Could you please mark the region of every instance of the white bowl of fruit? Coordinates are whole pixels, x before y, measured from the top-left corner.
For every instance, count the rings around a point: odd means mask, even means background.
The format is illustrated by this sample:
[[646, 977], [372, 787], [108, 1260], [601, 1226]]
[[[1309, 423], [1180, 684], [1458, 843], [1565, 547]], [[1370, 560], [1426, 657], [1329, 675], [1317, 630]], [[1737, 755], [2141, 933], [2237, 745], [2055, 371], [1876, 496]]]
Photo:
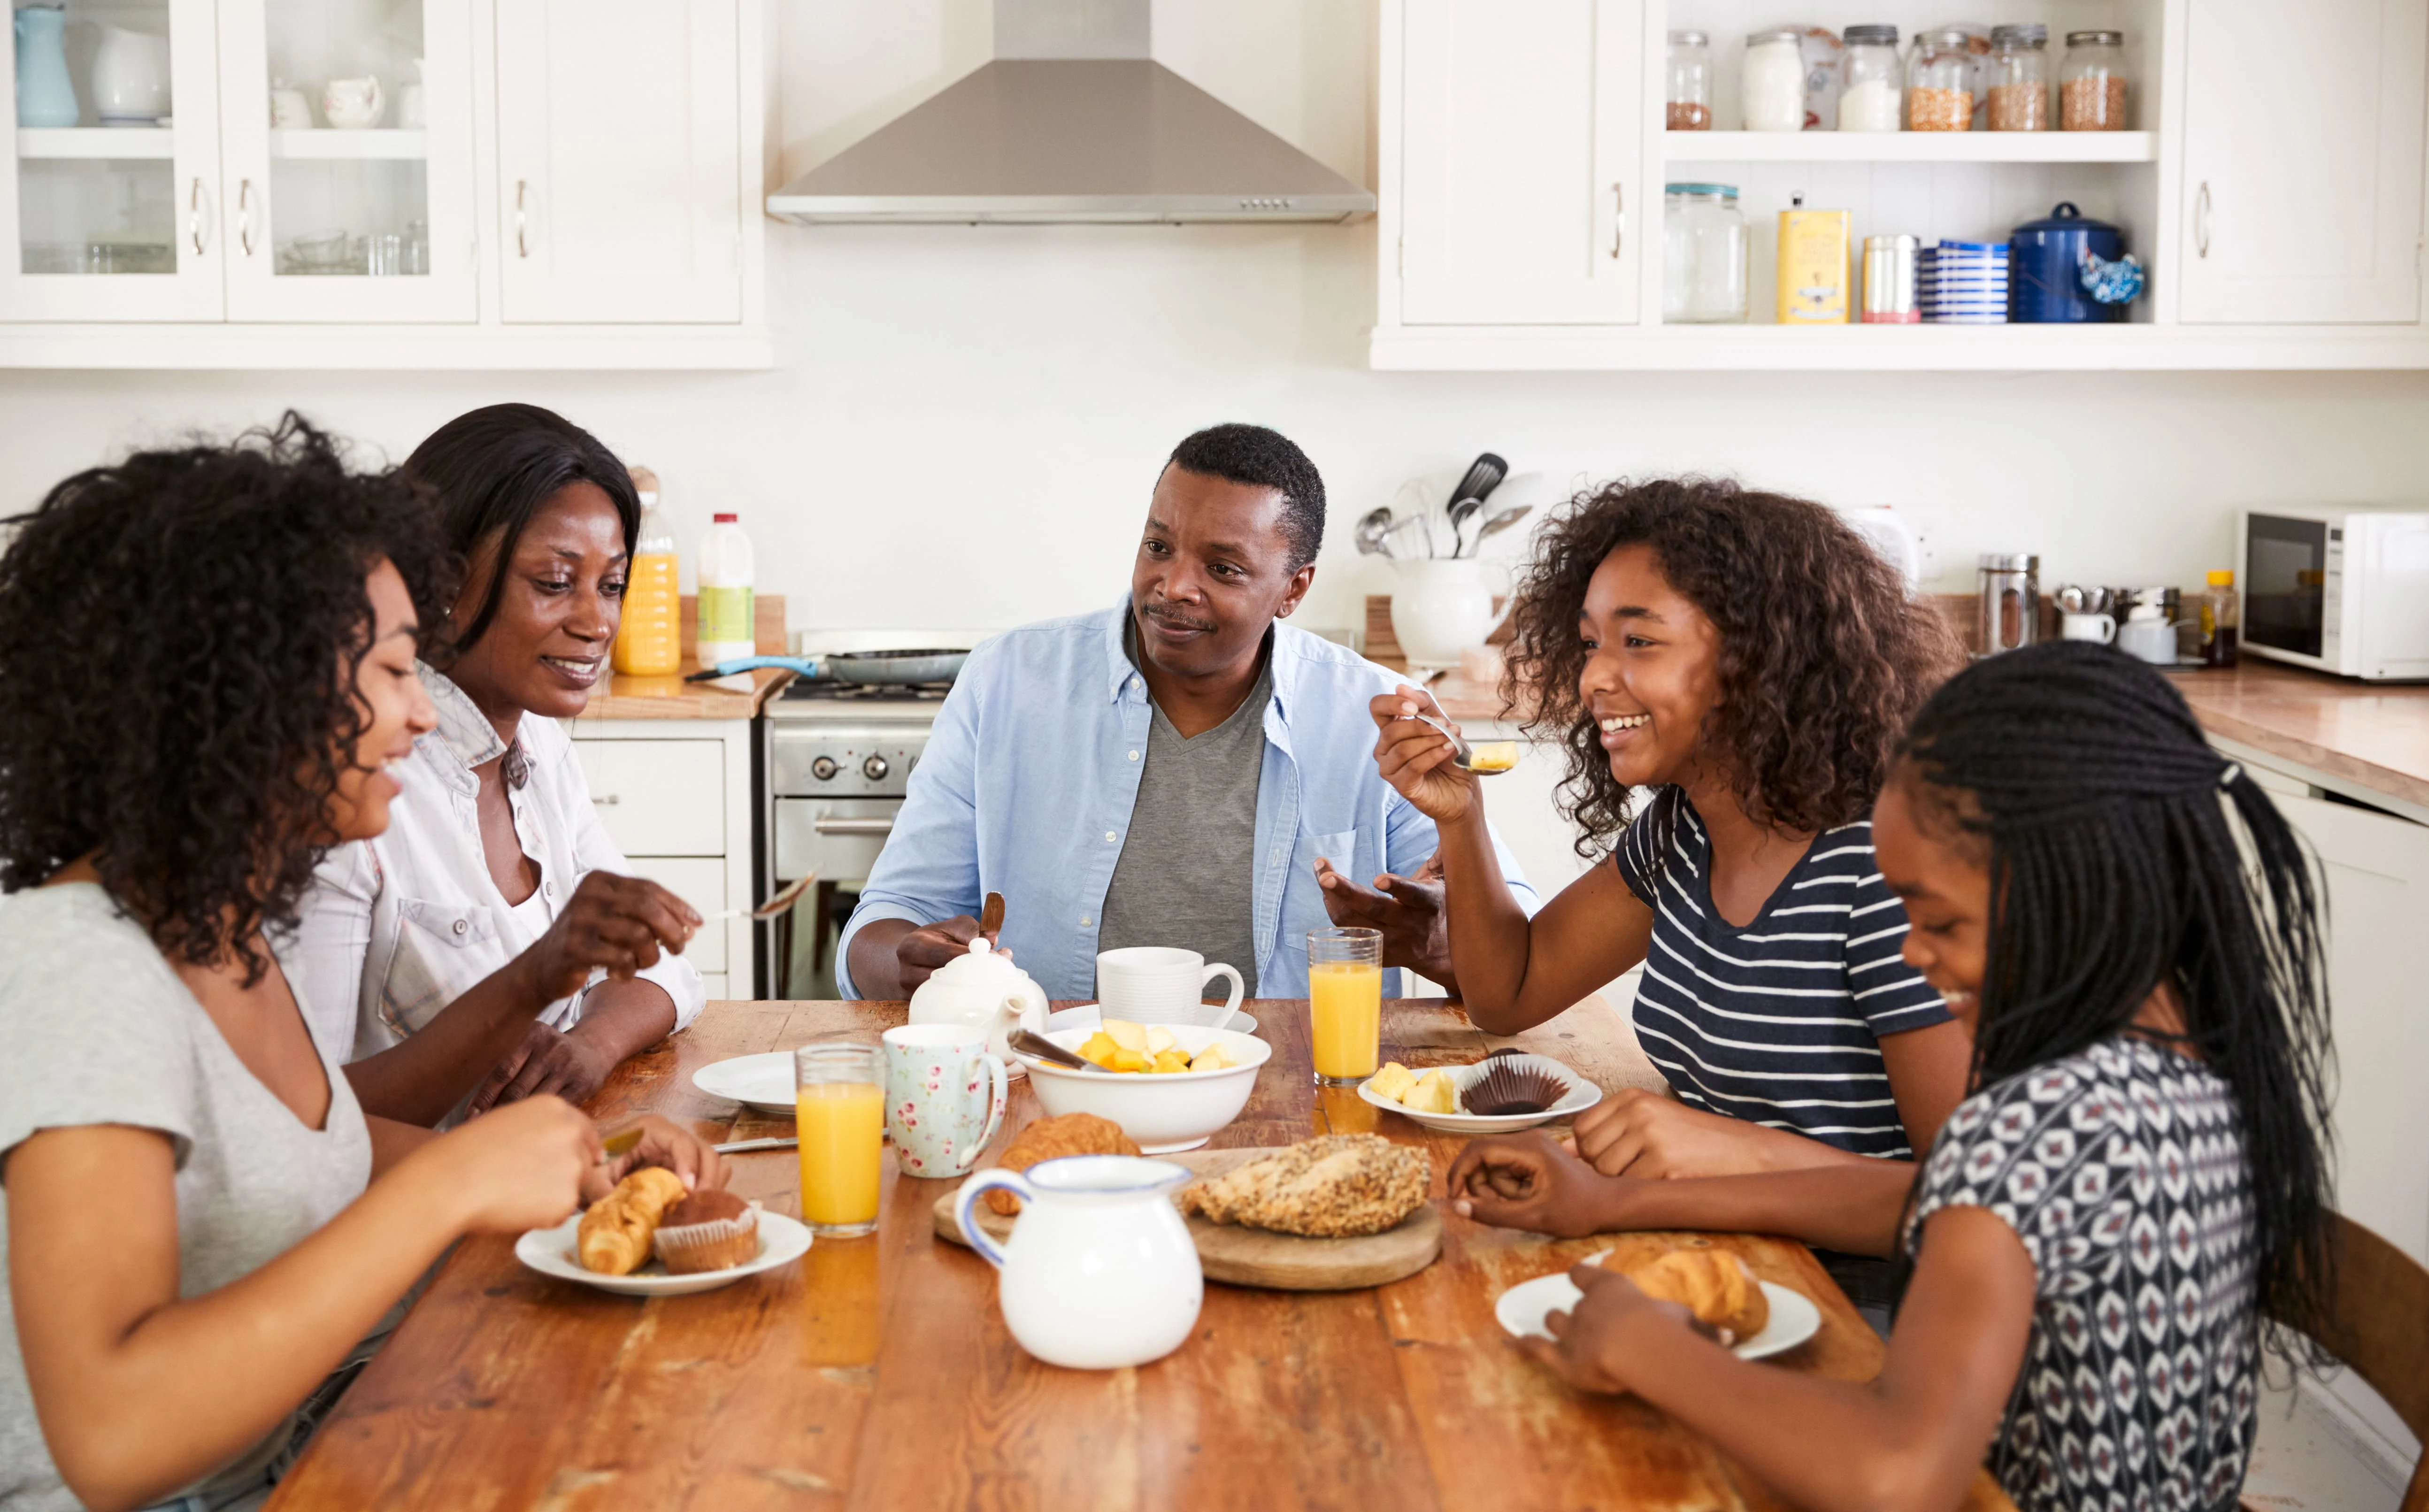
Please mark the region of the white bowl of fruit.
[[1239, 1114], [1252, 1093], [1258, 1070], [1273, 1054], [1270, 1044], [1246, 1032], [1187, 1026], [1145, 1026], [1109, 1019], [1099, 1026], [1049, 1030], [1045, 1039], [1091, 1061], [1090, 1069], [1072, 1069], [1030, 1056], [1018, 1057], [1030, 1071], [1030, 1083], [1047, 1115], [1089, 1112], [1115, 1122], [1147, 1154], [1165, 1154], [1198, 1147]]

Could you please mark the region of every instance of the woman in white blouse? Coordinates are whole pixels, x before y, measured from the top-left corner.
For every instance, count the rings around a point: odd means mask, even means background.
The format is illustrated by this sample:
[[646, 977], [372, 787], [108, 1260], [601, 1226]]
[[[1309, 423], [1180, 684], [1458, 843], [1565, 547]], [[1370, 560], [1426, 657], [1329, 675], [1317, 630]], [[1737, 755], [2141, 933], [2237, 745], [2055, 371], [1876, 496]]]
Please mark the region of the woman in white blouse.
[[502, 404], [472, 411], [438, 429], [408, 458], [404, 471], [439, 495], [452, 545], [467, 559], [464, 585], [452, 605], [424, 608], [442, 630], [420, 672], [438, 722], [393, 773], [403, 787], [387, 834], [331, 852], [305, 902], [301, 941], [315, 1027], [352, 1050], [346, 1075], [366, 1109], [431, 1126], [537, 1093], [585, 1100], [621, 1060], [688, 1024], [704, 1005], [703, 980], [679, 952], [701, 920], [688, 904], [653, 883], [634, 877], [595, 814], [586, 781], [558, 721], [578, 715], [607, 667], [640, 508], [626, 468], [587, 432], [535, 405]]

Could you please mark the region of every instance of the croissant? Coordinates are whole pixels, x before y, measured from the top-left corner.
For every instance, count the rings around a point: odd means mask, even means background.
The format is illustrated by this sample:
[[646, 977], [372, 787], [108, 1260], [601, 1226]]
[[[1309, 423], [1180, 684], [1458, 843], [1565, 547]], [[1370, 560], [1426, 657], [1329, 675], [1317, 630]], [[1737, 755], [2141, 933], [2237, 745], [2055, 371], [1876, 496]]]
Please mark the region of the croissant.
[[[1115, 1154], [1136, 1156], [1142, 1153], [1116, 1123], [1090, 1113], [1073, 1113], [1034, 1121], [1023, 1128], [1005, 1150], [999, 1162], [1003, 1169], [1019, 1173], [1043, 1160], [1074, 1155]], [[990, 1208], [1000, 1214], [1010, 1215], [1019, 1211], [1019, 1198], [1003, 1189], [993, 1189], [983, 1194]]]
[[1727, 1331], [1730, 1342], [1740, 1342], [1760, 1332], [1768, 1322], [1768, 1301], [1760, 1287], [1738, 1257], [1717, 1249], [1674, 1249], [1626, 1274], [1649, 1297], [1684, 1304], [1699, 1322]]
[[584, 1269], [606, 1274], [627, 1274], [638, 1269], [652, 1255], [653, 1233], [667, 1211], [688, 1194], [680, 1178], [662, 1167], [644, 1167], [627, 1175], [608, 1196], [589, 1207], [577, 1229], [577, 1257]]

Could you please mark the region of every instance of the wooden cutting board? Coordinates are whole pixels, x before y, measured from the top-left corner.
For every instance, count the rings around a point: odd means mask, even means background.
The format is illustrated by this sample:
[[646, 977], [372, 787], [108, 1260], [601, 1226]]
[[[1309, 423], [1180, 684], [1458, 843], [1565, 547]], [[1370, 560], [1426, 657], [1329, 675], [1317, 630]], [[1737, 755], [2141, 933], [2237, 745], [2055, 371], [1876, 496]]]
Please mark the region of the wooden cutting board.
[[[1236, 1286], [1311, 1291], [1352, 1290], [1383, 1285], [1423, 1270], [1440, 1254], [1443, 1224], [1430, 1200], [1395, 1228], [1371, 1236], [1326, 1239], [1293, 1236], [1183, 1216], [1198, 1248], [1206, 1278]], [[1280, 1151], [1272, 1147], [1193, 1151], [1155, 1158], [1185, 1166], [1200, 1176], [1218, 1177], [1247, 1161]], [[965, 1242], [954, 1218], [958, 1184], [940, 1194], [932, 1209], [936, 1235], [958, 1245]], [[999, 1214], [982, 1201], [975, 1209], [982, 1229], [1000, 1243], [1009, 1238], [1018, 1216]]]

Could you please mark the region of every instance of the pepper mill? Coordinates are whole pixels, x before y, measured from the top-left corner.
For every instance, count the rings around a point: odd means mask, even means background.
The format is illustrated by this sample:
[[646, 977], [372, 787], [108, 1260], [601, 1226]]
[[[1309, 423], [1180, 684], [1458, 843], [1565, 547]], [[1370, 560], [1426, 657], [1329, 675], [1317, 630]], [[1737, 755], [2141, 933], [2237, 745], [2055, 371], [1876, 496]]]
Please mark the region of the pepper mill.
[[1977, 579], [1979, 593], [1979, 641], [1982, 654], [1987, 655], [2028, 646], [2036, 640], [2039, 621], [2038, 555], [2030, 553], [1984, 553], [1977, 558]]

